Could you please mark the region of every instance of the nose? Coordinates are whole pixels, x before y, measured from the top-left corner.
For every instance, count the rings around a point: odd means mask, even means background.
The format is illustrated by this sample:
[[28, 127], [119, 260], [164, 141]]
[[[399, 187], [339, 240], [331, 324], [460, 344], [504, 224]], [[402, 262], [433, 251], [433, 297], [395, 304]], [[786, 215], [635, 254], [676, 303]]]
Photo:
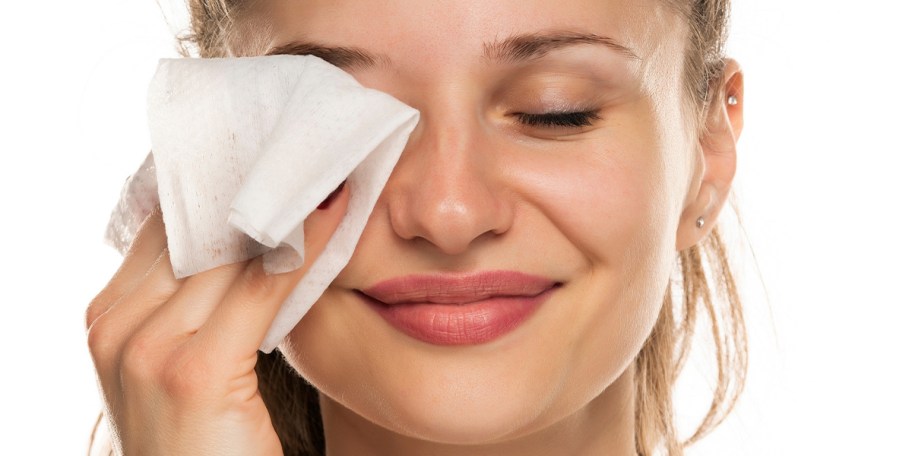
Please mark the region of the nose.
[[402, 239], [412, 241], [422, 240], [446, 255], [456, 255], [466, 252], [472, 244], [480, 242], [484, 238], [496, 237], [508, 231], [513, 222], [513, 208], [509, 201], [508, 190], [504, 184], [504, 170], [497, 166], [495, 154], [490, 141], [482, 135], [479, 123], [465, 120], [470, 116], [436, 117], [422, 109], [422, 118], [394, 170], [387, 185], [387, 201], [392, 229]]

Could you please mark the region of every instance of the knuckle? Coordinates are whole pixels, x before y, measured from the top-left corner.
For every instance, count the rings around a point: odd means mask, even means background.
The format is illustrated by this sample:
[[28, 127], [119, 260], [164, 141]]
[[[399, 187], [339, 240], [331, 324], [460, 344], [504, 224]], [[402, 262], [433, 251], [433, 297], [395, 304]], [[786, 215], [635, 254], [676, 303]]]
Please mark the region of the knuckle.
[[121, 368], [123, 377], [127, 380], [133, 382], [147, 383], [154, 380], [158, 367], [158, 341], [151, 337], [145, 334], [139, 333], [130, 338], [123, 349]]
[[151, 335], [140, 333], [130, 339], [123, 352], [123, 360], [120, 367], [123, 380], [133, 385], [150, 387], [166, 395], [169, 399], [183, 402], [197, 400], [206, 395], [212, 388], [212, 376], [203, 356], [187, 350], [185, 346], [172, 349], [164, 346], [159, 339]]
[[208, 370], [205, 363], [201, 358], [183, 350], [179, 350], [171, 356], [158, 375], [158, 383], [163, 392], [172, 398], [180, 400], [197, 399], [211, 389], [211, 374]]
[[103, 315], [93, 319], [88, 329], [87, 336], [87, 342], [91, 356], [95, 360], [96, 364], [106, 362], [110, 359], [112, 354], [116, 351], [117, 335], [116, 331]]

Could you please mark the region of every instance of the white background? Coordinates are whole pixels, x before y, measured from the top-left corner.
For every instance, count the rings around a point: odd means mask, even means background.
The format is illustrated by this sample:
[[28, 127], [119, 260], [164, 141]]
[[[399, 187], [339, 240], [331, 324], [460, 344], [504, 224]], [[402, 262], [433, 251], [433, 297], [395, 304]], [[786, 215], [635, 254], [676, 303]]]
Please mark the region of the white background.
[[[909, 372], [912, 308], [910, 285], [912, 166], [910, 66], [910, 9], [903, 1], [735, 0], [729, 53], [739, 59], [746, 71], [746, 127], [740, 144], [737, 194], [747, 237], [754, 249], [757, 265], [741, 250], [752, 351], [747, 391], [731, 419], [688, 454], [702, 455], [911, 454], [907, 444], [912, 378]], [[0, 344], [6, 353], [0, 373], [0, 454], [82, 454], [99, 406], [94, 376], [84, 340], [83, 309], [120, 263], [118, 254], [100, 242], [107, 218], [125, 177], [139, 164], [149, 147], [144, 115], [146, 86], [159, 57], [172, 56], [169, 31], [153, 1], [53, 1], [9, 3], [0, 14], [0, 227], [3, 254], [0, 260]], [[711, 375], [699, 355], [681, 387], [684, 424], [702, 410], [693, 407]], [[768, 294], [755, 275], [759, 268]]]

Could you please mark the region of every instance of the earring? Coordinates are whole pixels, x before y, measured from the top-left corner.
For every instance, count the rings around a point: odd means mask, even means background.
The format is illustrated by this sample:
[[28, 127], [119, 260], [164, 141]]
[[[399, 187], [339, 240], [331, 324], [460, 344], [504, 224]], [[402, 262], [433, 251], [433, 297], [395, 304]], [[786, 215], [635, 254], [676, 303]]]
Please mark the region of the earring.
[[738, 100], [737, 96], [733, 95], [729, 95], [727, 99], [727, 104], [731, 106], [733, 106], [737, 105], [739, 100]]
[[699, 216], [696, 220], [696, 227], [699, 229], [703, 227], [705, 225], [705, 221], [703, 216]]

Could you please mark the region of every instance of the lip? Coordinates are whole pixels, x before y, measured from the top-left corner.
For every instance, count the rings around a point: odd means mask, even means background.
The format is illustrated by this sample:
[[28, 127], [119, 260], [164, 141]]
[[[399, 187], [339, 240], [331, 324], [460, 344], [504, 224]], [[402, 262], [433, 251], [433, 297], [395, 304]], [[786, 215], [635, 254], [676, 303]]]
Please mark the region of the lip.
[[461, 274], [411, 275], [383, 281], [363, 290], [355, 290], [360, 298], [396, 329], [413, 338], [436, 345], [462, 345], [479, 344], [491, 341], [517, 328], [536, 311], [561, 284], [549, 279], [514, 271], [488, 271], [474, 274]]

